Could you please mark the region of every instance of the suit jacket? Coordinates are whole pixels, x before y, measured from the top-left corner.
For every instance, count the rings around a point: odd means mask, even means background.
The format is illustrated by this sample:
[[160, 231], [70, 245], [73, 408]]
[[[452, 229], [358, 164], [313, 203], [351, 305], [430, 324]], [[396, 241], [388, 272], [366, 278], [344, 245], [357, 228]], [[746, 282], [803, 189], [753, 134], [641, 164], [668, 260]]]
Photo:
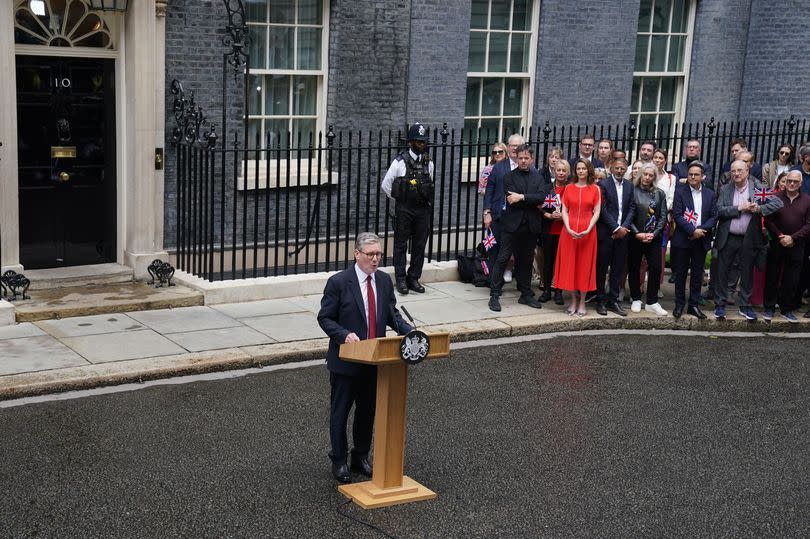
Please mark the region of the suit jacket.
[[705, 251], [710, 250], [713, 230], [717, 222], [717, 205], [714, 192], [705, 186], [701, 188], [701, 194], [702, 208], [696, 224], [689, 223], [684, 217], [684, 211], [691, 211], [695, 210], [690, 185], [678, 185], [675, 192], [672, 214], [676, 224], [675, 230], [672, 236], [671, 245], [676, 248], [689, 248], [694, 240], [688, 239], [697, 228], [708, 231], [701, 240]]
[[541, 182], [544, 187], [550, 184], [554, 184], [554, 177], [552, 173], [549, 169], [548, 166], [544, 166], [542, 169], [538, 169], [541, 176]]
[[536, 234], [540, 234], [542, 230], [542, 219], [541, 212], [537, 207], [543, 202], [541, 174], [534, 168], [524, 172], [519, 169], [515, 169], [507, 174], [504, 179], [504, 193], [513, 192], [525, 195], [525, 200], [509, 205], [501, 216], [501, 222], [502, 230], [509, 232], [515, 232], [524, 220], [528, 224], [530, 231]]
[[503, 186], [504, 177], [511, 171], [511, 161], [507, 158], [495, 164], [489, 176], [484, 196], [483, 209], [490, 209], [493, 221], [499, 220], [505, 203], [505, 198]]
[[[731, 220], [738, 217], [740, 213], [733, 201], [735, 189], [733, 181], [722, 186], [718, 199], [718, 222], [715, 242], [715, 246], [718, 251], [724, 248], [727, 241], [730, 229]], [[754, 214], [750, 220], [744, 236], [744, 243], [757, 250], [766, 244], [758, 213]], [[782, 201], [777, 196], [770, 196], [765, 203], [760, 205], [762, 217], [776, 212], [783, 207]], [[752, 177], [748, 178], [748, 187], [750, 200], [755, 200], [753, 194], [755, 189], [764, 189], [764, 184]]]
[[[688, 166], [694, 159], [687, 159], [674, 164], [671, 171], [675, 175], [678, 180], [686, 179], [688, 174]], [[700, 158], [696, 158], [704, 163], [704, 175], [703, 186], [711, 189], [714, 185], [713, 170], [711, 166], [708, 162], [703, 162]]]
[[[368, 326], [364, 301], [355, 269], [353, 263], [349, 268], [330, 277], [327, 282], [321, 302], [321, 307], [317, 317], [319, 325], [330, 338], [327, 356], [327, 366], [330, 371], [341, 375], [356, 376], [373, 367], [339, 359], [339, 346], [344, 343], [347, 335], [354, 333], [362, 340], [367, 339]], [[404, 321], [396, 308], [396, 299], [390, 275], [378, 270], [375, 277], [377, 291], [376, 298], [376, 321], [377, 337], [385, 337], [386, 325], [403, 335], [411, 330], [411, 326]]]
[[615, 184], [614, 176], [610, 174], [603, 180], [599, 182], [599, 186], [602, 192], [602, 208], [598, 219], [597, 226], [598, 238], [610, 237], [615, 229], [621, 226], [629, 230], [635, 215], [635, 200], [633, 194], [633, 183], [623, 178], [622, 183], [622, 206], [623, 212], [621, 224], [617, 221], [619, 217], [618, 194]]

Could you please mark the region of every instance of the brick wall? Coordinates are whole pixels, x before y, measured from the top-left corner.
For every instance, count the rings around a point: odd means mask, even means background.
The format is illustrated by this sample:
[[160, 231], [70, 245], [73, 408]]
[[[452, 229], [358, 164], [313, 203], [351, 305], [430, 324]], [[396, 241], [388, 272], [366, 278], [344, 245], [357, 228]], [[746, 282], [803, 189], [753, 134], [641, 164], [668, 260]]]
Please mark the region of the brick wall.
[[807, 40], [807, 10], [809, 6], [806, 1], [792, 0], [752, 0], [751, 5], [751, 23], [748, 35], [745, 64], [745, 76], [743, 81], [739, 117], [745, 120], [767, 120], [788, 118], [792, 113], [803, 118], [810, 112], [810, 64], [806, 58]]
[[687, 99], [686, 122], [700, 122], [707, 121], [713, 116], [719, 120], [734, 121], [738, 118], [748, 35], [751, 0], [700, 0], [697, 5], [691, 60], [689, 86]]
[[563, 0], [543, 0], [541, 4], [533, 124], [538, 125], [548, 120], [553, 124], [626, 123], [629, 116], [635, 41], [640, 0], [595, 0], [578, 4]]

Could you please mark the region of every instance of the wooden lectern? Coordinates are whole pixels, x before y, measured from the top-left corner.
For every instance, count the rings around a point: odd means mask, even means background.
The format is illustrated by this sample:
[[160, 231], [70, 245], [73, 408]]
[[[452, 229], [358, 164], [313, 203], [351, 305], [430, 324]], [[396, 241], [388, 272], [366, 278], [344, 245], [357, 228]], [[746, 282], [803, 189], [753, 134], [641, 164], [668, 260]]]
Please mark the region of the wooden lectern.
[[[340, 345], [340, 359], [377, 366], [376, 410], [374, 439], [373, 472], [371, 481], [341, 485], [337, 489], [363, 508], [369, 509], [436, 498], [436, 493], [404, 475], [404, 453], [408, 366], [400, 357], [401, 335], [362, 341]], [[446, 357], [449, 353], [449, 333], [435, 333], [429, 335], [430, 343], [428, 359]]]

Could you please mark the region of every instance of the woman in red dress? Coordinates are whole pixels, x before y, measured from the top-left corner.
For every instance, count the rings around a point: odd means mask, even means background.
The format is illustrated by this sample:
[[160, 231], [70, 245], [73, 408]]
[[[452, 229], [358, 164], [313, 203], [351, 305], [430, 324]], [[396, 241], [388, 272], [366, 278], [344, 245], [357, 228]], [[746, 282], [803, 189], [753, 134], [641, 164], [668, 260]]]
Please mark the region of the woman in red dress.
[[574, 171], [575, 181], [565, 189], [562, 198], [562, 218], [565, 230], [560, 237], [554, 273], [556, 287], [571, 292], [571, 303], [567, 309], [567, 314], [582, 317], [587, 314], [585, 307], [585, 296], [588, 291], [596, 289], [596, 271], [597, 235], [594, 228], [600, 214], [601, 200], [600, 188], [595, 184], [595, 169], [589, 160], [580, 159], [576, 162]]

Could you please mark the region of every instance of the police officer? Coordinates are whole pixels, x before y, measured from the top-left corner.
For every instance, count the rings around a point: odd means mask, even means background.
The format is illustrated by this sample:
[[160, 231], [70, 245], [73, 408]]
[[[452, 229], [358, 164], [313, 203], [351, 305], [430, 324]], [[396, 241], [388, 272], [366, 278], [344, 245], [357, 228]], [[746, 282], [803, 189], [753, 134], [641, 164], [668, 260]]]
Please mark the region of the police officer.
[[[408, 150], [400, 153], [391, 164], [382, 182], [381, 186], [386, 195], [395, 200], [394, 247], [393, 259], [395, 268], [396, 290], [401, 294], [408, 294], [410, 290], [423, 294], [425, 289], [419, 282], [423, 267], [425, 247], [428, 239], [434, 192], [433, 172], [434, 167], [426, 150], [428, 131], [422, 124], [414, 123], [408, 131]], [[411, 252], [410, 265], [406, 273], [405, 265], [407, 245], [411, 239]]]

